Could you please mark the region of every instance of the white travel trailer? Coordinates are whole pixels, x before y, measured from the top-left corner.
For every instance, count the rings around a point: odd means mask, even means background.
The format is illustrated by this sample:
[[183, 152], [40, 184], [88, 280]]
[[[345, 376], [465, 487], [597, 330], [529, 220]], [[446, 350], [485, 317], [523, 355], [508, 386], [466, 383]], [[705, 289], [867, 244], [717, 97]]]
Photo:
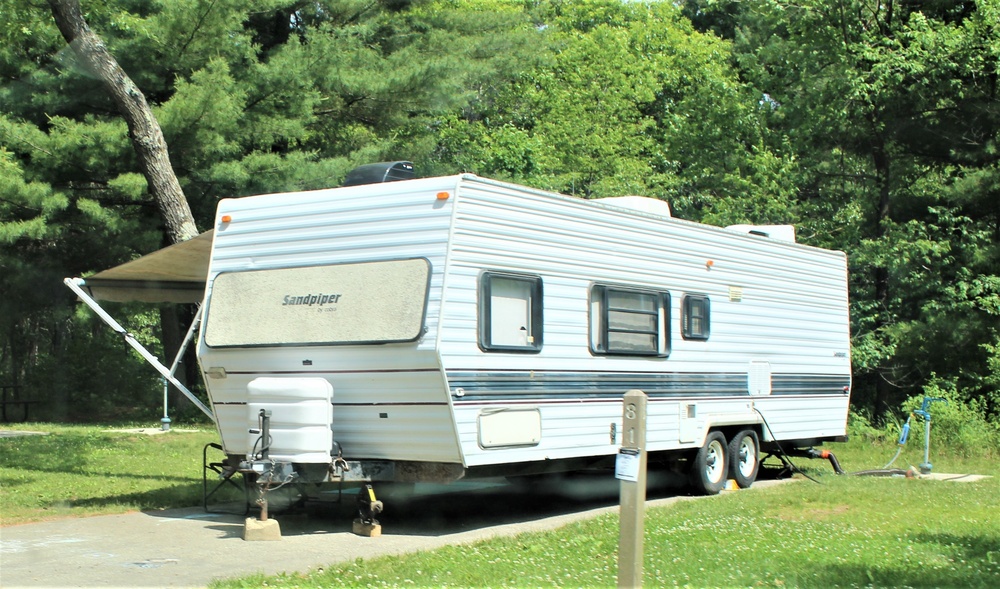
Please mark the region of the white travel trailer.
[[[665, 203], [639, 197], [585, 200], [467, 175], [458, 175], [221, 200], [212, 235], [157, 253], [183, 252], [185, 277], [165, 271], [155, 284], [159, 292], [181, 293], [180, 300], [204, 300], [197, 353], [228, 464], [273, 482], [444, 481], [481, 476], [511, 476], [612, 465], [622, 443], [622, 396], [637, 388], [648, 394], [648, 452], [688, 470], [698, 491], [715, 494], [729, 477], [748, 487], [756, 477], [760, 450], [800, 449], [845, 438], [851, 378], [846, 258], [844, 254], [795, 243], [791, 227], [715, 227], [671, 218]], [[127, 273], [134, 262], [76, 283], [97, 293], [122, 278], [130, 289], [149, 274]]]

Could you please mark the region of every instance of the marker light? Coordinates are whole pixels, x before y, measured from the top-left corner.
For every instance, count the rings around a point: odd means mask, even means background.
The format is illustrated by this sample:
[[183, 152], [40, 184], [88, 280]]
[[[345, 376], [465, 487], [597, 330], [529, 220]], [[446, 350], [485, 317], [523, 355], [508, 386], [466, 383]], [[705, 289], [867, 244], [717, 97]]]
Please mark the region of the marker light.
[[232, 219], [231, 215], [223, 215], [221, 218], [221, 222], [224, 223], [229, 223], [233, 220]]
[[450, 193], [448, 192], [438, 192], [436, 195], [437, 200], [446, 200], [450, 198]]

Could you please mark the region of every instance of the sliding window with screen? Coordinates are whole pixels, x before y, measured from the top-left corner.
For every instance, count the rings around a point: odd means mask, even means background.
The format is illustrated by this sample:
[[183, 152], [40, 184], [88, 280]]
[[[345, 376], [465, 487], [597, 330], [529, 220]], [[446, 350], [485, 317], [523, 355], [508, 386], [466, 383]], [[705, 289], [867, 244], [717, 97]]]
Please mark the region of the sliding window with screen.
[[669, 317], [670, 313], [670, 296], [668, 292], [609, 285], [595, 285], [591, 288], [590, 303], [590, 345], [592, 353], [603, 355], [629, 355], [666, 357], [670, 351]]

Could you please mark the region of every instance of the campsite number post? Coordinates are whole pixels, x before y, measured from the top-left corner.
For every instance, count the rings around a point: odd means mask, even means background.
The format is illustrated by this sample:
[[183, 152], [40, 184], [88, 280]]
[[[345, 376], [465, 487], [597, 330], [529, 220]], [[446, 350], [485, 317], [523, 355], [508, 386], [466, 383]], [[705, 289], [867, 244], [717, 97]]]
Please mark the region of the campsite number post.
[[617, 587], [640, 587], [642, 583], [644, 513], [646, 493], [646, 429], [647, 395], [639, 390], [630, 390], [624, 396], [623, 413], [622, 445], [616, 462], [615, 475], [620, 481], [620, 529]]

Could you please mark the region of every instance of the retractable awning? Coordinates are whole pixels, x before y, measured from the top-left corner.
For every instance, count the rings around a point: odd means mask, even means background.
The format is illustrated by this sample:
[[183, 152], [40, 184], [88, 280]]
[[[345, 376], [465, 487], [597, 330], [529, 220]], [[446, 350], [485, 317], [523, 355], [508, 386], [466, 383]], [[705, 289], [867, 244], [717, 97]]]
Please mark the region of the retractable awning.
[[202, 301], [205, 290], [214, 231], [210, 230], [184, 242], [172, 245], [137, 259], [100, 272], [83, 280], [80, 286], [87, 290], [95, 299], [118, 302], [152, 302], [197, 303]]

